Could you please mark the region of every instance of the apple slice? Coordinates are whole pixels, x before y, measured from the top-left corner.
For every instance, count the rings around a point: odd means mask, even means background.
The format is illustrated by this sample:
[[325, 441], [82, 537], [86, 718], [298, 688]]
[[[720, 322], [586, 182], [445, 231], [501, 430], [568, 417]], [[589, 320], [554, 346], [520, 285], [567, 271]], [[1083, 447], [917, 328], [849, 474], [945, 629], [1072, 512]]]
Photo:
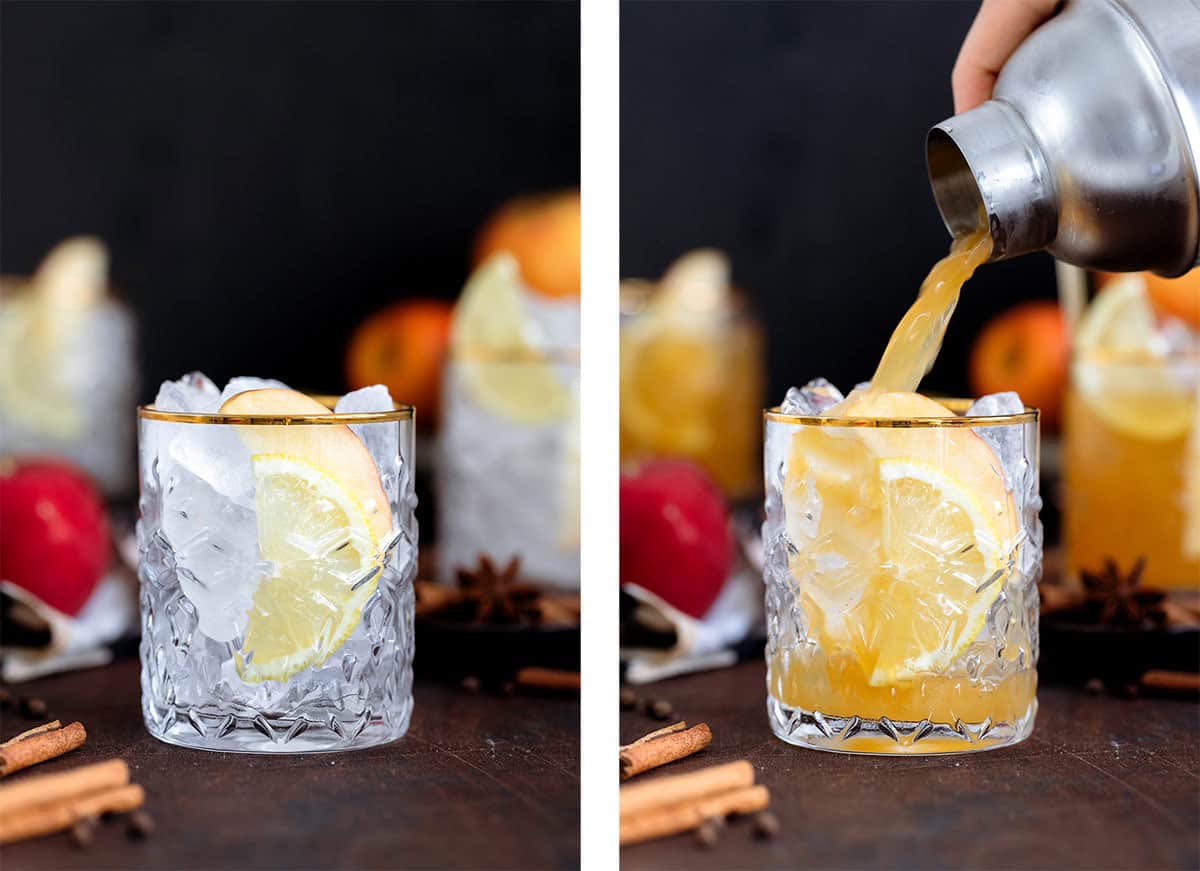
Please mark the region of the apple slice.
[[[372, 531], [379, 542], [385, 541], [392, 528], [390, 503], [381, 485], [379, 473], [369, 452], [357, 435], [344, 424], [297, 424], [293, 425], [237, 425], [238, 434], [254, 454], [281, 454], [299, 459], [331, 476], [356, 497], [366, 513]], [[325, 405], [300, 392], [277, 387], [242, 392], [231, 397], [220, 407], [220, 413], [235, 415], [324, 415], [332, 413]]]

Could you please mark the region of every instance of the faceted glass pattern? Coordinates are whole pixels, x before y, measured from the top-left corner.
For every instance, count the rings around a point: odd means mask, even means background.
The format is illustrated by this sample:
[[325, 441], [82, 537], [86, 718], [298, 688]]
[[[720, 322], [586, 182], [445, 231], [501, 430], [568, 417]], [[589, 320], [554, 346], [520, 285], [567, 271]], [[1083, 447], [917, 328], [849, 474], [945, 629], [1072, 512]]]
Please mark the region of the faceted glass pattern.
[[[989, 749], [1018, 742], [1031, 732], [1036, 711], [1036, 665], [1038, 650], [1038, 582], [1042, 565], [1037, 423], [1032, 413], [1002, 425], [989, 425], [987, 417], [971, 418], [969, 425], [853, 426], [768, 412], [766, 423], [766, 518], [764, 528], [769, 722], [778, 738], [797, 745], [844, 752], [927, 754]], [[972, 527], [977, 538], [938, 530]], [[985, 576], [969, 576], [974, 565], [988, 566]], [[929, 494], [955, 493], [940, 505]], [[968, 464], [965, 457], [992, 461]]]
[[[350, 428], [369, 450], [390, 510], [392, 533], [366, 552], [372, 568], [359, 577], [334, 578], [334, 598], [345, 597], [331, 606], [317, 573], [311, 589], [290, 579], [282, 588], [301, 610], [325, 607], [332, 613], [309, 664], [281, 666], [272, 680], [249, 676], [247, 665], [255, 659], [245, 651], [248, 631], [266, 635], [261, 616], [267, 609], [255, 594], [280, 573], [260, 552], [258, 508], [251, 456], [237, 430], [279, 431], [282, 426], [242, 427], [222, 423], [155, 420], [141, 414], [139, 424], [141, 497], [138, 525], [143, 716], [149, 733], [169, 743], [214, 750], [272, 753], [343, 750], [381, 744], [403, 736], [412, 711], [413, 618], [417, 546], [413, 476], [413, 422], [410, 418], [354, 423]], [[304, 427], [317, 452], [336, 431], [349, 432], [346, 426], [291, 424], [286, 428]], [[293, 616], [268, 624], [286, 647]], [[256, 610], [260, 625], [255, 631], [249, 612]], [[283, 528], [294, 521], [284, 513]]]

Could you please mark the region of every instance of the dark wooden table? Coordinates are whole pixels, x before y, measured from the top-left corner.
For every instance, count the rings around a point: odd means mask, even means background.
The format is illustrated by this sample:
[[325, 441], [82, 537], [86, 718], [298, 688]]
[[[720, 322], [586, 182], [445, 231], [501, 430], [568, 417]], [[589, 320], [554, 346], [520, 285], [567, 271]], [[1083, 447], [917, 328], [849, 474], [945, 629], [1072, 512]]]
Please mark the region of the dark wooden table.
[[[1188, 701], [1091, 696], [1070, 687], [1044, 687], [1039, 690], [1039, 715], [1033, 736], [1017, 747], [964, 756], [889, 758], [852, 756], [806, 750], [780, 742], [769, 730], [765, 708], [765, 666], [756, 662], [717, 672], [676, 679], [637, 690], [643, 696], [671, 700], [677, 719], [710, 724], [714, 737], [710, 749], [660, 771], [680, 773], [715, 763], [747, 757], [772, 793], [771, 808], [782, 824], [782, 833], [772, 841], [754, 841], [748, 821], [732, 821], [713, 850], [703, 851], [689, 835], [623, 848], [622, 869], [743, 868], [1200, 869], [1200, 704]], [[622, 712], [621, 737], [624, 743], [660, 725], [638, 713]]]
[[[144, 843], [129, 842], [120, 823], [101, 824], [90, 850], [75, 849], [64, 834], [4, 847], [0, 862], [5, 871], [42, 868], [134, 869], [237, 868], [574, 868], [579, 866], [579, 705], [577, 699], [479, 694], [417, 680], [413, 723], [406, 738], [388, 746], [348, 753], [271, 757], [192, 751], [160, 743], [145, 733], [140, 714], [137, 660], [126, 659], [109, 667], [51, 678], [11, 689], [45, 698], [54, 717], [82, 720], [90, 734], [84, 748], [34, 769], [47, 772], [119, 756], [129, 760], [134, 781], [143, 784], [157, 831]], [[2, 732], [7, 736], [31, 725], [6, 712]]]

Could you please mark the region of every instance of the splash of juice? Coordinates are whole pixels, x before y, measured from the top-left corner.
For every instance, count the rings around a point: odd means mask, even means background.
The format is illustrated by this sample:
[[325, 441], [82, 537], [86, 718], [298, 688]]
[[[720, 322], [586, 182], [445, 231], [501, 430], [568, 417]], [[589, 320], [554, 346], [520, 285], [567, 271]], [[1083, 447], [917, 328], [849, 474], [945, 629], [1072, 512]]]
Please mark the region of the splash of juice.
[[941, 347], [949, 320], [954, 311], [963, 285], [991, 255], [992, 241], [985, 219], [975, 231], [955, 237], [949, 254], [934, 265], [923, 282], [917, 299], [904, 316], [892, 335], [870, 383], [871, 392], [915, 392], [920, 382], [932, 366]]
[[[850, 567], [840, 576], [836, 569], [792, 568], [796, 578], [815, 571], [812, 589], [827, 598], [806, 612], [810, 632], [820, 643], [812, 650], [780, 653], [769, 665], [771, 694], [789, 707], [841, 717], [940, 723], [1024, 723], [1036, 691], [1036, 673], [1009, 662], [1002, 676], [977, 681], [941, 665], [909, 666], [912, 659], [887, 648], [911, 628], [914, 650], [941, 651], [941, 632], [950, 625], [942, 616], [926, 611], [939, 596], [921, 591], [937, 590], [946, 567], [935, 557], [915, 557], [901, 583], [879, 550], [880, 506], [876, 489], [862, 486], [877, 471], [860, 437], [849, 438], [835, 428], [816, 427], [796, 434], [788, 464], [798, 482], [791, 492], [801, 492], [816, 481], [823, 505], [814, 547], [835, 551]], [[935, 404], [914, 394], [936, 358], [963, 285], [991, 255], [993, 241], [983, 216], [974, 231], [955, 237], [948, 254], [930, 269], [917, 298], [895, 329], [870, 383], [825, 413], [832, 416], [855, 414], [866, 406], [874, 415], [895, 408], [922, 417], [922, 408]], [[871, 443], [894, 455], [912, 456], [952, 478], [989, 505], [1011, 505], [989, 448], [970, 432], [946, 431], [933, 440], [912, 437], [912, 429], [869, 434]], [[838, 749], [871, 752], [947, 752], [966, 749], [961, 739], [951, 738], [904, 747], [891, 739], [864, 737], [839, 742]], [[1008, 539], [1015, 533], [1010, 507], [983, 536]], [[902, 663], [901, 667], [879, 673], [878, 657]], [[960, 510], [947, 502], [934, 513], [948, 518]], [[927, 541], [929, 555], [947, 550], [937, 538]], [[882, 394], [909, 394], [900, 402], [885, 402]], [[876, 577], [865, 585], [857, 579], [874, 568]], [[879, 628], [889, 625], [901, 627], [891, 634]], [[861, 599], [847, 607], [857, 589]], [[910, 492], [926, 493], [919, 483]]]

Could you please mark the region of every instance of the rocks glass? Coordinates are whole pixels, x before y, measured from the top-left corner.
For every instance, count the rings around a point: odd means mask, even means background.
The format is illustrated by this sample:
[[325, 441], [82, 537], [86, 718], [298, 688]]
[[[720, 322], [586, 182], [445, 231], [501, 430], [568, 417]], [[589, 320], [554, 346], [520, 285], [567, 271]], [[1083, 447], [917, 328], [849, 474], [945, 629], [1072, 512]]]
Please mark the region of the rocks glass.
[[1042, 563], [1037, 412], [967, 417], [965, 401], [946, 401], [951, 416], [907, 419], [790, 416], [775, 410], [766, 413], [766, 521], [764, 526], [769, 720], [776, 735], [786, 742], [817, 749], [880, 754], [928, 754], [983, 750], [1016, 743], [1031, 734], [1036, 710], [1036, 664], [1038, 652], [1038, 580]]
[[[413, 617], [417, 543], [413, 488], [414, 409], [398, 405], [393, 411], [333, 414], [315, 413], [232, 415], [164, 412], [149, 406], [139, 409], [140, 517], [138, 524], [143, 715], [149, 733], [169, 743], [203, 749], [265, 753], [345, 750], [385, 743], [405, 734], [412, 710]], [[331, 409], [333, 399], [313, 397]]]

